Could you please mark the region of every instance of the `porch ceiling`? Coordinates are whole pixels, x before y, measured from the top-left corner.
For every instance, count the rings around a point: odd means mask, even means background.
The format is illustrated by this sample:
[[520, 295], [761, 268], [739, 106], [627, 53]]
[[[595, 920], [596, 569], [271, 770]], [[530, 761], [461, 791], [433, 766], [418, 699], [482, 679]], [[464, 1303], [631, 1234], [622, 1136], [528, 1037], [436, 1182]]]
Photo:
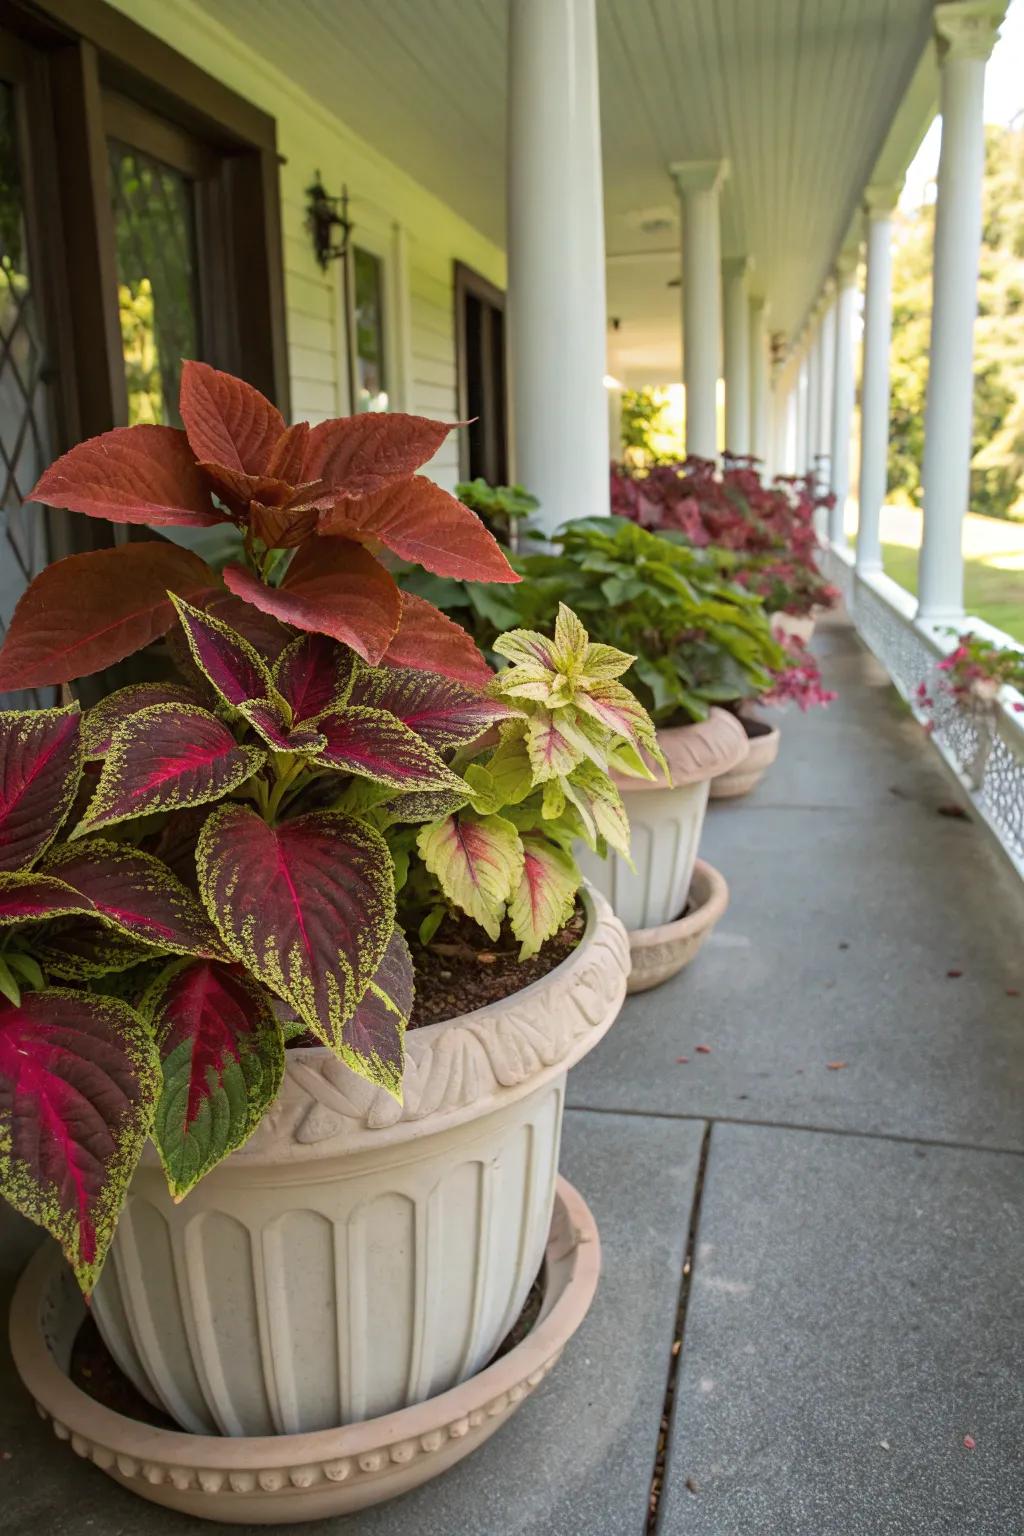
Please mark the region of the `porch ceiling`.
[[[799, 329], [841, 242], [927, 42], [933, 0], [598, 0], [610, 313], [621, 321], [609, 355], [635, 376], [634, 362], [679, 377], [677, 288], [678, 212], [666, 165], [677, 160], [727, 158], [732, 166], [723, 199], [723, 253], [753, 256], [756, 286], [771, 300], [771, 327], [791, 336]], [[218, 0], [217, 18], [499, 245], [504, 239], [505, 47], [508, 0]]]

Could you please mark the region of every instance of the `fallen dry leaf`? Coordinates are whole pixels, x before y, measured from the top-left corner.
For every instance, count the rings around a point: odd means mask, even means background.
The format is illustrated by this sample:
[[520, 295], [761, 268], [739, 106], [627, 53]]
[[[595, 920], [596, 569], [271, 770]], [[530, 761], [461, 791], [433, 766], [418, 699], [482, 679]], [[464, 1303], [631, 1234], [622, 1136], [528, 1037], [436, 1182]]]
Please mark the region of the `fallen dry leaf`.
[[1019, 997], [1021, 994], [1020, 989], [1013, 987], [1006, 989], [1006, 995], [1010, 997]]
[[695, 1048], [698, 1053], [703, 1054], [711, 1054], [711, 1047], [703, 1044], [698, 1044]]
[[963, 1436], [963, 1444], [966, 1449], [973, 1450], [976, 1446], [976, 1441], [970, 1434]]
[[954, 979], [959, 978], [963, 975], [963, 971], [959, 969], [949, 969], [946, 974], [948, 978]]
[[848, 1063], [844, 1061], [834, 1061], [826, 1064], [828, 1070], [832, 1071], [836, 1071], [847, 1067]]
[[690, 1493], [696, 1495], [699, 1491], [699, 1487], [695, 1479], [691, 1476], [686, 1478], [685, 1483], [686, 1488]]
[[968, 814], [964, 807], [955, 802], [945, 802], [939, 804], [936, 808], [938, 814], [945, 817], [956, 819], [969, 819]]
[[684, 1064], [688, 1063], [690, 1058], [686, 1056], [680, 1056], [676, 1058], [676, 1064]]

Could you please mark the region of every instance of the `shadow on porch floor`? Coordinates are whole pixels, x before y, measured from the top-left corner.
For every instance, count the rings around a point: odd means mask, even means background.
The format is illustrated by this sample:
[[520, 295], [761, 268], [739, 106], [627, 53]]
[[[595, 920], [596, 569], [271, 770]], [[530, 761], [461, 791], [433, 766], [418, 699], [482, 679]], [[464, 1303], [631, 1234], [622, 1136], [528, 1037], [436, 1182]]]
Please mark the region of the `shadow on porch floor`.
[[[674, 1368], [674, 1407], [656, 1527], [661, 1536], [1022, 1536], [1024, 1493], [1021, 1318], [1024, 1308], [1024, 999], [1024, 894], [973, 823], [938, 814], [955, 795], [928, 744], [849, 627], [829, 625], [815, 644], [840, 701], [824, 714], [785, 718], [782, 754], [767, 781], [745, 802], [712, 806], [702, 851], [728, 876], [733, 904], [694, 967], [658, 991], [631, 1000], [614, 1031], [574, 1074], [562, 1166], [590, 1202], [601, 1230], [605, 1269], [594, 1310], [551, 1379], [492, 1442], [437, 1483], [391, 1506], [305, 1530], [383, 1536], [643, 1536], [668, 1374]], [[70, 1455], [35, 1418], [4, 1357], [0, 1380], [0, 1532], [28, 1536], [195, 1536], [206, 1527], [138, 1502]], [[3, 1215], [0, 1264], [12, 1278], [28, 1253], [29, 1230]]]

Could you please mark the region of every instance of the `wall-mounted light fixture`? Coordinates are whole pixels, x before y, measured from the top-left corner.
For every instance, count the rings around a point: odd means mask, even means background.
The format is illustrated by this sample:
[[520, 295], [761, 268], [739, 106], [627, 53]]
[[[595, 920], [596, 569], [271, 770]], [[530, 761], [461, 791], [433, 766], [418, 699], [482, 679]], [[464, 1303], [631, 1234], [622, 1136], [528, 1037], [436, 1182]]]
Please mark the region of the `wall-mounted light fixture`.
[[347, 186], [343, 186], [340, 197], [332, 196], [325, 189], [319, 171], [316, 171], [313, 183], [306, 190], [307, 205], [306, 226], [312, 238], [316, 258], [322, 270], [326, 271], [331, 261], [345, 257], [354, 225], [348, 216], [348, 197]]

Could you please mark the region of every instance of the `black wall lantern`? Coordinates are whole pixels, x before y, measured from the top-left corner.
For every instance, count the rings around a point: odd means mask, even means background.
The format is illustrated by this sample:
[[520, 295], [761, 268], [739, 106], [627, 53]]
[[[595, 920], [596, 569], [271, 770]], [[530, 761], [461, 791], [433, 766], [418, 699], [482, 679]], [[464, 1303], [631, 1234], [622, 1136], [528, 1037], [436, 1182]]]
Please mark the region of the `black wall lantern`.
[[312, 184], [306, 189], [307, 207], [306, 226], [312, 237], [316, 258], [322, 270], [326, 271], [331, 261], [345, 257], [353, 225], [348, 216], [348, 197], [347, 186], [343, 186], [340, 197], [328, 195], [318, 170]]

